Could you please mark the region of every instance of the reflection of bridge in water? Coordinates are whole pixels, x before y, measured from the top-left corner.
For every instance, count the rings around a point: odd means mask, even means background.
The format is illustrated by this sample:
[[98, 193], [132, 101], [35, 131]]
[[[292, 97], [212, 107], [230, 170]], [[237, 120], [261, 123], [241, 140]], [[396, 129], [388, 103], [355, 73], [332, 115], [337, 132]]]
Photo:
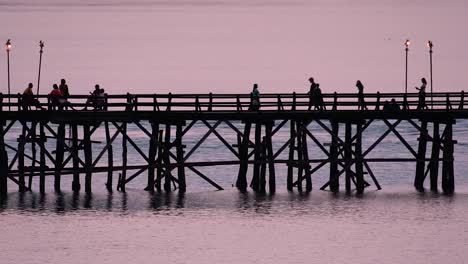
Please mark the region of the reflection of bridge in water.
[[[126, 184], [147, 172], [147, 183], [145, 190], [186, 191], [186, 169], [192, 172], [220, 190], [224, 189], [197, 168], [209, 166], [240, 165], [236, 185], [240, 190], [245, 191], [249, 184], [255, 191], [266, 192], [267, 186], [270, 193], [275, 192], [276, 180], [276, 164], [285, 164], [287, 168], [287, 190], [311, 191], [312, 187], [312, 175], [328, 163], [330, 169], [328, 182], [321, 184], [321, 189], [339, 190], [340, 176], [344, 177], [345, 189], [350, 192], [354, 187], [359, 194], [372, 182], [377, 188], [381, 188], [369, 164], [375, 162], [416, 162], [414, 186], [421, 191], [425, 180], [429, 175], [431, 190], [437, 191], [440, 180], [443, 192], [450, 193], [454, 191], [453, 125], [456, 119], [468, 119], [468, 111], [464, 109], [464, 93], [428, 93], [430, 109], [417, 110], [417, 94], [365, 94], [367, 110], [359, 111], [356, 94], [324, 94], [325, 111], [308, 110], [310, 101], [307, 94], [265, 94], [261, 96], [261, 111], [249, 111], [250, 95], [224, 94], [107, 95], [103, 109], [86, 111], [57, 110], [46, 96], [39, 96], [42, 106], [48, 110], [24, 109], [20, 95], [0, 96], [0, 193], [6, 193], [9, 180], [19, 185], [19, 192], [30, 190], [34, 179], [39, 177], [39, 192], [45, 192], [45, 176], [54, 176], [54, 189], [60, 192], [62, 175], [73, 175], [72, 191], [81, 190], [80, 174], [84, 174], [85, 192], [91, 192], [92, 173], [107, 172], [107, 187], [110, 191], [115, 183], [118, 190], [125, 191]], [[237, 159], [221, 161], [195, 161], [191, 158], [210, 135], [215, 135]], [[408, 158], [369, 158], [368, 154], [391, 132], [395, 135], [412, 156]], [[367, 149], [363, 149], [363, 132], [376, 120], [382, 120], [388, 128]], [[404, 121], [419, 131], [418, 148], [414, 149], [395, 128]], [[207, 132], [189, 149], [183, 144], [184, 139], [196, 123], [207, 127]], [[133, 140], [127, 129], [129, 123], [133, 123], [148, 140], [143, 146]], [[289, 127], [290, 137], [281, 147], [274, 149], [273, 143], [278, 130]], [[308, 127], [313, 123], [317, 124], [329, 137], [329, 142], [321, 142]], [[128, 165], [128, 144], [141, 156], [143, 163]], [[230, 142], [216, 129], [222, 124], [227, 125], [236, 137], [236, 142]], [[75, 109], [84, 108], [87, 96], [70, 96], [69, 101]], [[118, 139], [121, 143], [121, 164], [115, 167], [113, 147]], [[314, 158], [308, 150], [311, 143], [320, 149], [326, 158]], [[106, 141], [102, 143], [91, 139], [97, 130], [104, 130]], [[19, 135], [12, 135], [12, 126], [20, 123], [22, 130]], [[388, 108], [383, 106], [393, 97], [399, 106]], [[4, 138], [17, 137], [17, 145], [8, 144]], [[288, 159], [278, 159], [281, 153], [288, 151]], [[252, 178], [247, 178], [249, 165], [253, 166]], [[70, 127], [71, 137], [65, 138], [66, 127]], [[429, 142], [432, 148], [430, 155], [426, 154]], [[107, 162], [107, 166], [101, 166], [103, 157]], [[92, 153], [99, 145], [103, 145], [98, 152]], [[439, 166], [441, 162], [441, 179], [439, 180]], [[241, 126], [233, 121], [243, 121]], [[427, 131], [431, 122], [432, 132]], [[148, 151], [142, 151], [147, 145]], [[119, 176], [115, 180], [115, 171]], [[48, 149], [53, 144], [56, 148]]]

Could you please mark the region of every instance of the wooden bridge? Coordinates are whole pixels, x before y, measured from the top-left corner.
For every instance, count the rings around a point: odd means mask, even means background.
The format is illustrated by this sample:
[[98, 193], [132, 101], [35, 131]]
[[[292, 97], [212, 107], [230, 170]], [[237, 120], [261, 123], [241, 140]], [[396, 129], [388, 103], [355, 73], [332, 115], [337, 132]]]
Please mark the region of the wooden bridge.
[[[243, 192], [249, 185], [258, 192], [275, 192], [276, 184], [276, 170], [279, 164], [287, 165], [287, 190], [312, 191], [313, 173], [328, 164], [330, 169], [328, 181], [320, 184], [320, 189], [340, 190], [340, 178], [344, 178], [345, 191], [351, 192], [354, 188], [359, 194], [372, 183], [380, 190], [380, 185], [369, 164], [373, 162], [414, 162], [416, 170], [414, 184], [416, 190], [422, 190], [425, 179], [429, 175], [431, 190], [437, 191], [439, 182], [444, 192], [451, 194], [454, 190], [454, 156], [453, 125], [456, 119], [468, 119], [468, 111], [464, 109], [464, 92], [426, 94], [427, 109], [417, 109], [419, 94], [385, 93], [364, 94], [367, 110], [358, 110], [357, 94], [323, 94], [325, 110], [314, 110], [308, 94], [261, 94], [261, 109], [257, 111], [250, 110], [251, 99], [248, 94], [185, 94], [106, 95], [98, 105], [87, 105], [88, 95], [69, 96], [69, 107], [56, 107], [47, 96], [41, 95], [37, 97], [43, 109], [24, 105], [21, 95], [0, 95], [0, 193], [7, 193], [8, 180], [14, 182], [21, 192], [31, 190], [33, 180], [38, 178], [40, 192], [45, 192], [46, 175], [54, 177], [54, 190], [61, 191], [61, 178], [67, 175], [73, 176], [72, 191], [78, 191], [82, 188], [80, 175], [84, 175], [84, 190], [91, 193], [93, 172], [107, 173], [107, 188], [112, 191], [114, 184], [118, 190], [125, 191], [126, 184], [146, 173], [147, 183], [144, 187], [147, 191], [160, 190], [185, 192], [187, 187], [185, 170], [189, 170], [220, 190], [224, 188], [196, 168], [207, 166], [238, 165], [239, 169], [236, 185]], [[237, 159], [222, 161], [192, 161], [192, 156], [213, 133]], [[394, 134], [411, 155], [411, 158], [369, 158], [368, 154], [390, 133]], [[382, 120], [388, 127], [367, 149], [363, 149], [363, 132], [376, 120]], [[414, 149], [396, 129], [404, 120], [419, 131], [418, 148]], [[184, 139], [196, 123], [206, 125], [207, 131], [195, 145], [189, 149], [184, 144]], [[148, 152], [133, 140], [127, 129], [128, 124], [134, 124], [147, 139]], [[289, 139], [279, 148], [273, 150], [273, 143], [278, 131], [284, 127], [290, 130]], [[330, 136], [328, 142], [321, 142], [308, 127], [315, 122]], [[143, 164], [128, 164], [127, 155], [129, 143], [141, 157]], [[230, 142], [216, 129], [224, 123], [236, 137], [236, 142]], [[115, 154], [113, 148], [120, 139], [122, 165], [114, 166]], [[314, 158], [309, 151], [310, 144], [314, 144], [325, 154], [327, 158]], [[93, 140], [93, 135], [101, 128], [107, 141], [101, 142]], [[12, 128], [16, 124], [21, 125], [21, 134], [13, 135]], [[428, 142], [432, 142], [430, 156], [426, 155]], [[5, 138], [17, 138], [16, 144], [8, 143]], [[279, 159], [280, 154], [287, 151], [288, 159]], [[253, 166], [252, 176], [248, 177], [249, 164]], [[433, 131], [428, 132], [428, 124], [432, 123]], [[71, 136], [67, 138], [65, 132], [68, 127]], [[441, 162], [442, 174], [439, 180], [439, 166]], [[394, 98], [397, 107], [388, 102]], [[344, 137], [339, 135], [340, 128], [344, 130]], [[108, 165], [102, 166], [104, 156]]]

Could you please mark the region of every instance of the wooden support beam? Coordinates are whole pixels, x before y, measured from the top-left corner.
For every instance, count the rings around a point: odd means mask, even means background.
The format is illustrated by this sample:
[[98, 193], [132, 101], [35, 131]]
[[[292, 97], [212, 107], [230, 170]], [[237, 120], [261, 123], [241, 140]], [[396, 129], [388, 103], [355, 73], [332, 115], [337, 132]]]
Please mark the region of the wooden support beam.
[[54, 190], [57, 192], [61, 192], [61, 171], [63, 167], [64, 150], [65, 142], [65, 124], [61, 123], [60, 123], [58, 127], [57, 134], [56, 148], [55, 152], [56, 156], [55, 163], [54, 186]]
[[295, 145], [296, 133], [296, 121], [292, 120], [290, 122], [290, 129], [289, 150], [289, 155], [288, 159], [289, 161], [287, 167], [288, 165], [287, 178], [287, 189], [288, 191], [292, 191], [293, 187], [293, 178], [294, 168], [293, 164], [294, 158]]
[[269, 170], [269, 177], [268, 181], [269, 185], [269, 190], [270, 194], [272, 194], [276, 192], [276, 181], [275, 170], [273, 153], [272, 144], [272, 124], [270, 123], [271, 124], [267, 124], [265, 129], [266, 141], [267, 158]]
[[243, 136], [242, 143], [239, 147], [239, 161], [240, 161], [238, 177], [237, 176], [236, 186], [241, 192], [245, 192], [247, 189], [247, 181], [248, 159], [248, 148], [250, 141], [249, 136], [250, 138], [250, 132], [252, 123], [250, 122], [245, 122], [244, 131]]
[[351, 191], [351, 179], [352, 175], [351, 168], [350, 164], [351, 164], [352, 155], [351, 150], [352, 146], [351, 142], [352, 124], [348, 122], [346, 123], [345, 124], [345, 140], [344, 153], [345, 167], [347, 168], [345, 174], [345, 184], [346, 192], [350, 193]]
[[302, 138], [301, 140], [302, 144], [302, 148], [303, 154], [302, 153], [304, 164], [304, 171], [306, 182], [306, 192], [310, 192], [312, 189], [312, 183], [310, 165], [308, 150], [307, 138], [307, 134], [306, 132], [308, 131], [307, 127], [308, 123], [304, 122], [302, 126], [302, 130], [301, 134]]
[[296, 121], [296, 128], [297, 126], [296, 132], [296, 136], [297, 142], [295, 150], [297, 151], [298, 160], [297, 168], [298, 166], [297, 183], [297, 188], [299, 192], [303, 192], [302, 184], [304, 165], [303, 154], [302, 133], [303, 135], [302, 124], [303, 121]]
[[424, 180], [425, 160], [427, 144], [428, 135], [427, 126], [427, 121], [423, 120], [421, 120], [421, 126], [419, 130], [420, 132], [418, 147], [417, 159], [416, 164], [416, 171], [415, 175], [414, 186], [417, 190], [422, 191], [423, 191], [424, 187]]
[[261, 126], [262, 126], [260, 122], [255, 123], [255, 147], [253, 175], [251, 183], [251, 186], [254, 191], [258, 191], [260, 190], [259, 186], [260, 182], [260, 164], [259, 162], [261, 158], [262, 149], [261, 136]]
[[80, 164], [78, 143], [78, 127], [76, 123], [70, 125], [72, 130], [72, 146], [70, 150], [73, 156], [72, 161], [73, 159], [73, 168], [74, 172], [73, 174], [72, 189], [74, 192], [78, 192], [81, 188], [80, 180], [79, 165]]
[[330, 185], [330, 190], [334, 192], [339, 190], [339, 177], [337, 177], [338, 169], [338, 139], [337, 141], [339, 130], [339, 123], [335, 120], [331, 120], [331, 124], [332, 128], [331, 131], [332, 133], [330, 149], [330, 181], [329, 179]]
[[84, 125], [83, 127], [84, 143], [84, 151], [85, 173], [85, 192], [87, 193], [91, 193], [92, 189], [92, 161], [93, 163], [92, 156], [92, 147], [90, 131], [90, 126], [88, 125]]
[[266, 193], [266, 170], [267, 162], [266, 164], [267, 157], [266, 159], [267, 154], [266, 147], [266, 139], [267, 138], [263, 137], [263, 140], [260, 146], [261, 151], [260, 156], [260, 163], [261, 161], [260, 168], [259, 187], [259, 192], [262, 193]]
[[[119, 190], [122, 192], [126, 192], [126, 184], [127, 164], [128, 151], [127, 142], [128, 137], [124, 136], [127, 135], [127, 124], [125, 121], [120, 127], [121, 129], [117, 126], [117, 129], [121, 130], [122, 135], [122, 171], [119, 178], [120, 178]], [[115, 127], [117, 124], [114, 124]]]
[[[163, 137], [163, 132], [164, 131], [160, 130], [158, 132], [158, 143], [157, 156], [156, 163], [157, 165], [161, 165], [162, 163], [162, 157], [164, 148]], [[155, 186], [157, 191], [160, 192], [161, 192], [161, 180], [163, 176], [162, 166], [158, 166], [156, 172], [156, 181]]]
[[431, 190], [433, 191], [437, 191], [438, 189], [438, 180], [439, 162], [440, 146], [439, 123], [434, 121], [433, 126], [433, 135], [432, 150], [431, 154], [430, 171], [430, 182]]
[[209, 183], [213, 186], [217, 188], [219, 190], [224, 190], [221, 186], [217, 184], [208, 177], [192, 166], [187, 166], [187, 168], [191, 170], [196, 174]]
[[176, 149], [177, 163], [179, 164], [177, 168], [178, 172], [179, 190], [180, 193], [184, 193], [186, 190], [186, 184], [184, 159], [184, 155], [182, 140], [182, 125], [178, 124], [177, 123], [176, 130]]
[[443, 153], [442, 184], [442, 188], [444, 193], [449, 194], [453, 193], [455, 188], [454, 183], [454, 155], [453, 157], [454, 149], [453, 132], [452, 123], [447, 123], [445, 128], [444, 149]]
[[145, 189], [147, 191], [153, 192], [154, 191], [155, 181], [155, 168], [154, 164], [156, 161], [156, 155], [158, 152], [158, 139], [159, 127], [159, 123], [153, 123], [151, 124], [152, 128], [152, 132], [150, 140], [148, 159], [149, 158], [148, 166], [149, 164], [147, 179], [147, 185]]
[[172, 183], [171, 177], [170, 158], [169, 153], [171, 146], [171, 126], [170, 124], [166, 124], [165, 132], [164, 149], [163, 156], [163, 160], [165, 167], [165, 171], [164, 176], [165, 180], [164, 185], [164, 190], [167, 192], [171, 192], [171, 181]]
[[355, 147], [355, 157], [356, 165], [355, 163], [356, 173], [356, 185], [357, 193], [359, 194], [363, 193], [365, 186], [364, 175], [363, 166], [362, 145], [362, 125], [363, 124], [360, 123], [356, 124], [356, 135], [357, 135]]
[[27, 126], [27, 122], [22, 122], [22, 134], [21, 134], [19, 139], [18, 140], [18, 165], [19, 179], [18, 177], [19, 185], [19, 192], [24, 192], [28, 189], [25, 187], [24, 168], [24, 154], [25, 150], [26, 134], [26, 130], [25, 126]]
[[41, 121], [39, 129], [40, 137], [40, 170], [39, 168], [40, 174], [39, 185], [40, 193], [45, 193], [45, 169], [47, 166], [45, 157], [46, 147], [44, 143], [46, 139], [45, 136], [44, 123], [42, 122]]
[[[108, 167], [109, 169], [107, 173], [106, 189], [109, 191], [112, 191], [113, 179], [113, 148], [112, 144], [113, 140], [111, 140], [110, 133], [109, 122], [107, 121], [105, 122], [104, 123], [105, 127], [106, 141], [107, 153], [107, 157]], [[117, 130], [116, 134], [120, 133]], [[93, 168], [95, 166], [94, 162], [93, 164]]]
[[[31, 126], [30, 130], [31, 140], [29, 141], [31, 144], [31, 153], [32, 159], [31, 164], [31, 168], [35, 168], [36, 166], [36, 158], [37, 154], [36, 145], [37, 136], [36, 134], [37, 122], [33, 122], [35, 121], [31, 122]], [[32, 178], [33, 178], [29, 172], [28, 189], [30, 189], [31, 191], [32, 185]], [[28, 140], [25, 141], [28, 142]]]
[[0, 196], [6, 195], [8, 191], [7, 183], [8, 183], [7, 178], [9, 173], [8, 162], [8, 155], [5, 146], [4, 135], [5, 135], [4, 131], [5, 131], [2, 123], [0, 123]]

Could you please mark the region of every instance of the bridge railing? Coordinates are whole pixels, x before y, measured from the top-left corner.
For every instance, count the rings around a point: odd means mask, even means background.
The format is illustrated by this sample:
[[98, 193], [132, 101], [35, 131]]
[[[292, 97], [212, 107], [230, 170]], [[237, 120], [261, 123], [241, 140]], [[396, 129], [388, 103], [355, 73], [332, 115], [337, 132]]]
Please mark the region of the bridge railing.
[[[250, 111], [251, 99], [250, 94], [170, 94], [107, 94], [103, 97], [91, 97], [87, 95], [73, 95], [67, 98], [68, 103], [59, 106], [47, 95], [34, 96], [40, 103], [36, 105], [26, 104], [21, 94], [0, 94], [0, 111], [38, 111], [42, 108], [49, 111], [59, 110], [64, 111], [178, 111], [201, 112], [239, 112]], [[308, 111], [310, 106], [314, 110], [309, 94], [303, 93], [277, 93], [273, 94], [260, 94], [261, 111]], [[419, 102], [419, 93], [365, 93], [364, 98], [367, 111], [383, 110], [386, 104], [390, 104], [393, 98], [400, 109], [409, 111], [417, 110]], [[464, 109], [465, 100], [464, 91], [460, 92], [440, 93], [427, 93], [425, 101], [427, 108], [436, 110]], [[323, 104], [326, 111], [359, 110], [358, 94], [354, 93], [332, 93], [323, 95]]]

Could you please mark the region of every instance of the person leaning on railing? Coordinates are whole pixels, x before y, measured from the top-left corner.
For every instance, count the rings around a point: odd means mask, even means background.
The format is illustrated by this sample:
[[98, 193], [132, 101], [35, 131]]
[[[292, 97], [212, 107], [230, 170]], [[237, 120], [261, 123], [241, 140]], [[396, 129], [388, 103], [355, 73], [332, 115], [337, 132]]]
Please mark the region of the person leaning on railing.
[[357, 80], [356, 85], [356, 86], [358, 89], [358, 110], [366, 110], [368, 109], [365, 102], [364, 97], [364, 92], [363, 94], [364, 87], [360, 80]]
[[426, 94], [425, 89], [426, 91], [426, 88], [427, 82], [425, 78], [422, 78], [421, 81], [422, 83], [420, 88], [416, 87], [414, 88], [418, 90], [419, 90], [418, 97], [418, 104], [417, 109], [426, 109], [427, 107], [425, 100]]

